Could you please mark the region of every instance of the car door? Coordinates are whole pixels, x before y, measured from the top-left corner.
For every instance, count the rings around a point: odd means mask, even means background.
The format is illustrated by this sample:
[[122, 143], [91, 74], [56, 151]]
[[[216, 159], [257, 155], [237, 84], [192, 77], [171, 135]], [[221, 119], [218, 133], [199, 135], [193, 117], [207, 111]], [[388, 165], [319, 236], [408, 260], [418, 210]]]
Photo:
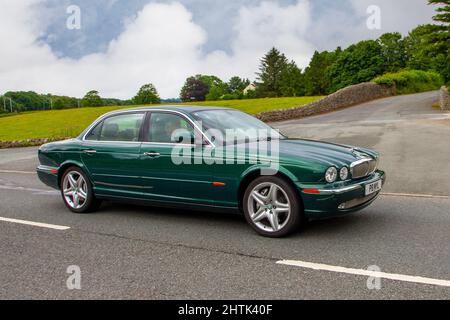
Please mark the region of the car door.
[[144, 139], [141, 149], [141, 156], [140, 166], [143, 170], [142, 180], [144, 188], [145, 197], [149, 199], [164, 201], [210, 205], [214, 204], [211, 166], [207, 165], [202, 160], [203, 149], [210, 146], [195, 143], [195, 137], [201, 134], [187, 117], [182, 114], [166, 111], [157, 112], [153, 111], [148, 116]]
[[84, 138], [81, 157], [83, 162], [90, 174], [93, 181], [95, 192], [99, 195], [138, 197], [142, 197], [142, 189], [139, 166], [142, 129], [145, 116], [145, 112], [133, 112], [113, 115], [105, 119], [96, 125]]

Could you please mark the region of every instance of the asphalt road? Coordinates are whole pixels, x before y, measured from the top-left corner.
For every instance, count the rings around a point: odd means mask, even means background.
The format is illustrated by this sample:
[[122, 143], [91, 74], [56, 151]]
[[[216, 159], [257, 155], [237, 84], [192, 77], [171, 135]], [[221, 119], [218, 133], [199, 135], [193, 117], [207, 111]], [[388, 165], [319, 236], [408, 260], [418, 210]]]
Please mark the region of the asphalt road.
[[[0, 299], [84, 299], [109, 298], [180, 299], [414, 299], [450, 299], [450, 196], [449, 185], [441, 176], [449, 176], [448, 153], [450, 148], [428, 153], [433, 147], [442, 148], [450, 137], [444, 114], [429, 108], [429, 101], [434, 100], [435, 93], [391, 98], [326, 115], [274, 125], [293, 135], [357, 144], [377, 149], [383, 153], [383, 165], [390, 177], [386, 192], [440, 195], [441, 197], [421, 197], [398, 195], [383, 196], [372, 206], [360, 213], [337, 219], [312, 222], [304, 230], [286, 239], [268, 239], [256, 235], [240, 216], [164, 209], [109, 203], [105, 204], [97, 214], [75, 215], [66, 210], [58, 193], [43, 186], [32, 172], [37, 164], [35, 148], [0, 150]], [[379, 290], [367, 288], [368, 276], [354, 274], [370, 266], [377, 266], [387, 279], [381, 279]], [[70, 275], [65, 271], [72, 265], [80, 266], [81, 274], [81, 290], [69, 290], [66, 283]], [[70, 227], [65, 230], [18, 223], [7, 218]], [[406, 179], [403, 175], [429, 165], [426, 173], [420, 172]], [[278, 264], [282, 260], [294, 260], [304, 267]], [[430, 142], [418, 141], [421, 137], [433, 137]], [[305, 267], [306, 262], [326, 265]], [[419, 153], [417, 169], [412, 158]], [[407, 276], [426, 277], [422, 284], [420, 279]], [[442, 175], [436, 174], [439, 165]], [[352, 268], [343, 270], [335, 267]]]

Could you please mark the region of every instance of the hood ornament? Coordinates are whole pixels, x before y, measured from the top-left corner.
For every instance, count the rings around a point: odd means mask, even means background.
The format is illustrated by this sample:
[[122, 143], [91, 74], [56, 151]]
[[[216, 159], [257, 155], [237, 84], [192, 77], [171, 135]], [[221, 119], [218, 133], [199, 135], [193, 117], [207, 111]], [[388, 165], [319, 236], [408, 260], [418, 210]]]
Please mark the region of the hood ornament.
[[370, 156], [364, 153], [360, 150], [356, 148], [351, 148], [350, 151], [358, 160], [361, 160], [370, 158]]

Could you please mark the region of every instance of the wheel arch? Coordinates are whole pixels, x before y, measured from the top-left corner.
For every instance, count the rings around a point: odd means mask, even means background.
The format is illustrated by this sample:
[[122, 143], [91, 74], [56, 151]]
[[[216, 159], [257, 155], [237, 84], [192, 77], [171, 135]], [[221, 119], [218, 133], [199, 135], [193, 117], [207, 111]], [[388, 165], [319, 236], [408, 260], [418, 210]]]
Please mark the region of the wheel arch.
[[61, 165], [58, 170], [58, 187], [61, 188], [61, 181], [64, 174], [67, 170], [68, 168], [73, 167], [77, 167], [81, 169], [86, 175], [91, 181], [91, 179], [89, 173], [87, 169], [84, 165], [83, 163], [76, 161], [70, 160], [72, 161], [67, 161], [61, 164]]
[[[248, 170], [242, 175], [240, 183], [238, 189], [238, 207], [241, 212], [243, 212], [243, 200], [245, 192], [250, 183], [256, 179], [263, 176], [261, 173], [261, 168], [252, 168]], [[303, 200], [300, 192], [295, 183], [298, 179], [290, 172], [284, 168], [280, 167], [276, 174], [272, 175], [278, 177], [284, 180], [289, 183], [298, 197], [302, 206], [303, 206]]]

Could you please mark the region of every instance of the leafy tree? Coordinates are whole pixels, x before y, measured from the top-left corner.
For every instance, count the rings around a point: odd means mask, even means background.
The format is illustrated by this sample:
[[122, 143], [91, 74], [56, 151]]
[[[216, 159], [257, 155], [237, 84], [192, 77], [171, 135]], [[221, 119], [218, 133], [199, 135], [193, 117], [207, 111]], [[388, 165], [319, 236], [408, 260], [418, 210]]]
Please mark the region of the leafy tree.
[[63, 98], [59, 97], [53, 100], [53, 109], [61, 109], [65, 108], [65, 102]]
[[288, 61], [284, 54], [280, 53], [276, 48], [272, 48], [261, 60], [259, 71], [257, 74], [259, 83], [258, 84], [258, 95], [265, 97], [277, 97], [282, 95], [280, 83], [283, 73], [288, 64]]
[[280, 91], [283, 97], [288, 97], [303, 96], [305, 93], [305, 87], [304, 76], [301, 69], [299, 69], [294, 61], [291, 61], [286, 67], [283, 71], [281, 76], [280, 83]]
[[448, 83], [450, 80], [450, 60], [449, 43], [441, 43], [436, 40], [435, 34], [436, 30], [434, 25], [421, 25], [409, 33], [405, 40], [408, 57], [407, 67], [411, 69], [422, 70], [432, 70], [438, 72]]
[[223, 81], [219, 78], [217, 76], [211, 75], [202, 75], [200, 74], [195, 76], [195, 79], [199, 80], [206, 84], [208, 87], [208, 89], [212, 88], [214, 86], [221, 86], [223, 85]]
[[371, 40], [362, 41], [349, 47], [341, 53], [335, 63], [328, 69], [328, 75], [331, 80], [330, 92], [336, 91], [347, 86], [364, 82], [370, 81], [379, 75], [383, 74], [386, 70], [385, 63], [383, 56], [382, 47], [377, 41]]
[[215, 85], [210, 88], [208, 93], [206, 96], [206, 100], [208, 101], [212, 101], [219, 100], [227, 93], [222, 86]]
[[325, 51], [320, 53], [317, 50], [314, 54], [309, 65], [305, 70], [305, 94], [310, 96], [313, 95], [324, 95], [330, 92], [331, 81], [328, 74], [328, 70], [331, 66], [337, 59], [342, 52], [342, 50], [339, 46], [336, 51], [332, 52]]
[[156, 89], [154, 85], [150, 83], [151, 84], [146, 84], [142, 86], [137, 94], [133, 99], [133, 103], [135, 104], [139, 104], [143, 105], [148, 104], [156, 104], [160, 103], [160, 98]]
[[406, 66], [408, 56], [407, 55], [405, 41], [400, 33], [396, 32], [394, 33], [388, 33], [384, 34], [377, 40], [380, 45], [382, 49], [382, 55], [385, 62], [386, 70], [390, 72], [395, 72], [405, 68]]
[[100, 96], [99, 95], [98, 91], [92, 90], [85, 95], [81, 101], [81, 105], [84, 107], [94, 107], [103, 106], [103, 102]]
[[209, 88], [207, 84], [201, 80], [196, 77], [189, 77], [186, 81], [181, 91], [180, 96], [181, 100], [185, 102], [192, 101], [206, 101], [206, 96], [209, 92]]
[[235, 94], [242, 93], [245, 88], [250, 84], [250, 80], [246, 79], [241, 79], [240, 77], [236, 76], [235, 76], [231, 78], [228, 83], [228, 86], [230, 93]]
[[436, 10], [437, 14], [432, 18], [437, 24], [432, 25], [430, 34], [428, 36], [428, 42], [430, 45], [429, 50], [432, 54], [434, 58], [432, 62], [433, 69], [439, 72], [445, 79], [448, 83], [450, 80], [450, 0], [429, 0], [429, 4], [438, 6]]
[[31, 91], [26, 92], [22, 91], [17, 92], [9, 92], [5, 93], [5, 97], [12, 99], [14, 108], [12, 109], [21, 111], [22, 110], [31, 110], [42, 109], [45, 104], [49, 104], [49, 100], [47, 100], [44, 96], [40, 95], [35, 92]]
[[408, 58], [407, 67], [411, 69], [423, 70], [427, 70], [432, 69], [432, 57], [429, 52], [430, 48], [428, 42], [429, 36], [433, 31], [433, 26], [429, 24], [419, 26], [411, 31], [405, 39], [405, 44], [407, 56]]

